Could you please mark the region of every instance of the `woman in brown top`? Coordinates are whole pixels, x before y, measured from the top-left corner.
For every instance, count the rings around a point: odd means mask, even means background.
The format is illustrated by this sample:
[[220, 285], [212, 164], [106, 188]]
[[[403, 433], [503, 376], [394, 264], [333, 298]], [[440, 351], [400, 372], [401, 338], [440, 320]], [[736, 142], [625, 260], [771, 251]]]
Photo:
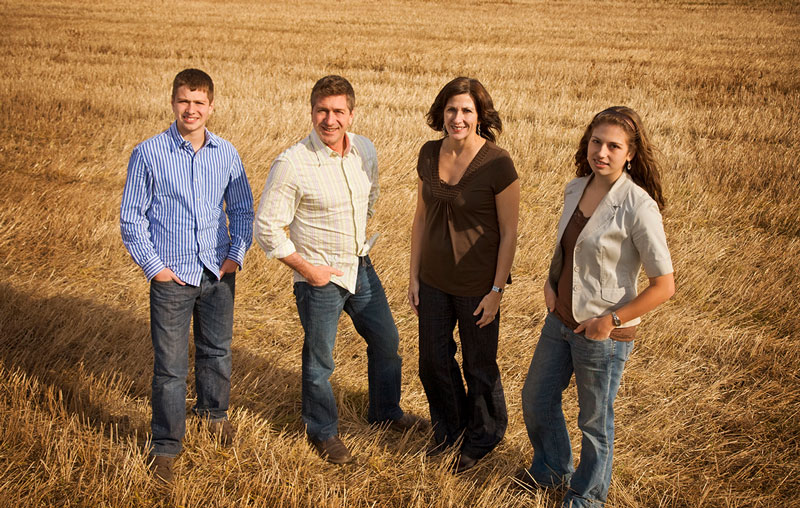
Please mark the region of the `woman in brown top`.
[[[444, 133], [444, 138], [424, 143], [418, 161], [418, 199], [412, 227], [409, 292], [409, 303], [419, 318], [419, 374], [429, 402], [434, 439], [428, 453], [432, 455], [446, 450], [462, 438], [456, 472], [467, 470], [496, 446], [503, 437], [507, 424], [506, 406], [496, 359], [499, 327], [499, 306], [515, 254], [520, 189], [517, 174], [509, 154], [493, 143], [503, 126], [487, 91], [476, 79], [459, 77], [447, 84], [439, 93], [427, 114], [427, 123], [433, 129]], [[463, 357], [463, 378], [455, 356], [457, 347], [452, 334], [457, 322]]]

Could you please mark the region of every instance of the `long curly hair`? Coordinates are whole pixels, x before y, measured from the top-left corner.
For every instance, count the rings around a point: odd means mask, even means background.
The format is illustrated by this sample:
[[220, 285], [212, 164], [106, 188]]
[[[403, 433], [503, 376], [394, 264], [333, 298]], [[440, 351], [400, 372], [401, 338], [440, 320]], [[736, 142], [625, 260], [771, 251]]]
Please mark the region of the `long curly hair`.
[[496, 135], [502, 131], [502, 124], [499, 114], [494, 108], [491, 97], [482, 84], [476, 79], [464, 77], [457, 77], [445, 85], [438, 94], [426, 115], [427, 123], [433, 130], [446, 132], [444, 128], [444, 109], [449, 99], [454, 96], [464, 94], [469, 94], [475, 104], [479, 120], [480, 136], [492, 142], [496, 142]]
[[587, 158], [588, 144], [593, 131], [598, 125], [607, 124], [617, 125], [623, 129], [627, 135], [629, 148], [634, 152], [634, 156], [630, 163], [629, 174], [633, 181], [645, 190], [655, 201], [661, 211], [667, 206], [662, 190], [659, 167], [654, 153], [655, 149], [652, 145], [638, 114], [630, 108], [623, 106], [614, 106], [597, 113], [587, 127], [580, 141], [575, 157], [576, 174], [580, 177], [593, 174]]

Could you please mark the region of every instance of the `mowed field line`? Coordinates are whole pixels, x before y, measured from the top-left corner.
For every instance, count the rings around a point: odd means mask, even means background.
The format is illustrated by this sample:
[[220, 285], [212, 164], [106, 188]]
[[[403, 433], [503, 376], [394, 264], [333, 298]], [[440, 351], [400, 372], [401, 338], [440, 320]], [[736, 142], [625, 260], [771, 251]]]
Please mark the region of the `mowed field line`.
[[[273, 2], [5, 1], [0, 8], [0, 257], [0, 506], [551, 507], [560, 501], [555, 493], [518, 491], [509, 480], [532, 456], [520, 409], [520, 392], [545, 314], [541, 294], [565, 185], [574, 175], [573, 157], [579, 136], [593, 114], [609, 105], [626, 104], [639, 112], [661, 154], [667, 208], [663, 217], [676, 270], [677, 296], [645, 318], [617, 398], [614, 472], [609, 507], [791, 507], [800, 485], [800, 351], [794, 332], [800, 328], [800, 185], [800, 72], [800, 8], [793, 2], [496, 2]], [[373, 254], [402, 338], [404, 408], [427, 416], [427, 403], [417, 375], [417, 323], [405, 300], [418, 148], [438, 136], [425, 125], [424, 114], [441, 86], [458, 74], [479, 78], [492, 95], [505, 127], [497, 142], [513, 157], [522, 183], [521, 223], [512, 283], [503, 297], [499, 359], [509, 410], [509, 428], [503, 443], [472, 472], [455, 477], [448, 472], [448, 459], [426, 459], [427, 435], [396, 434], [367, 425], [366, 346], [345, 318], [340, 325], [333, 378], [344, 438], [358, 458], [354, 466], [339, 467], [321, 462], [305, 442], [300, 415], [300, 352], [302, 340], [287, 269], [253, 246], [237, 281], [231, 418], [240, 430], [236, 448], [220, 450], [191, 418], [173, 489], [159, 489], [148, 476], [142, 451], [149, 429], [151, 353], [146, 281], [121, 244], [117, 217], [128, 157], [134, 146], [170, 124], [169, 94], [172, 77], [185, 67], [201, 67], [215, 79], [216, 98], [211, 130], [234, 143], [242, 157], [257, 200], [274, 156], [310, 132], [309, 93], [315, 79], [332, 72], [353, 82], [357, 102], [353, 130], [374, 140], [379, 155], [381, 196], [369, 230], [382, 233]], [[572, 386], [565, 394], [565, 409], [576, 454], [579, 448], [576, 395]]]

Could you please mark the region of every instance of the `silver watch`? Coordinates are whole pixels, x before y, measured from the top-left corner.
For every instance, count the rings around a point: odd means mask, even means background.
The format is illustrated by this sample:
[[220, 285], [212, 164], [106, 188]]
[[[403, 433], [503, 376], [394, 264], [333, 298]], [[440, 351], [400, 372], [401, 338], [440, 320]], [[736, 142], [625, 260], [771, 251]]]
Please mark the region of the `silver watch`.
[[493, 285], [491, 289], [491, 291], [498, 293], [503, 293], [504, 289]]
[[619, 327], [622, 324], [620, 319], [617, 315], [616, 312], [613, 311], [611, 312], [612, 322], [615, 327]]

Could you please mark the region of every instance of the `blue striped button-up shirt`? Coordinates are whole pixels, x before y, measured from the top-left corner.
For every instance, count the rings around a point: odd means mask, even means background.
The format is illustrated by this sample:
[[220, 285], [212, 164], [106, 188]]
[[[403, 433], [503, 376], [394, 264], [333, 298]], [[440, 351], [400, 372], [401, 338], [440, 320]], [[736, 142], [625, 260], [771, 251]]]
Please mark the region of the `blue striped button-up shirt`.
[[130, 158], [120, 211], [120, 223], [123, 242], [134, 260], [143, 270], [149, 282], [162, 268], [169, 267], [182, 281], [195, 286], [199, 286], [204, 266], [217, 275], [226, 257], [242, 266], [245, 254], [252, 242], [253, 198], [241, 159], [232, 144], [207, 131], [204, 146], [195, 153], [190, 142], [183, 139], [174, 122], [166, 131], [137, 145]]

